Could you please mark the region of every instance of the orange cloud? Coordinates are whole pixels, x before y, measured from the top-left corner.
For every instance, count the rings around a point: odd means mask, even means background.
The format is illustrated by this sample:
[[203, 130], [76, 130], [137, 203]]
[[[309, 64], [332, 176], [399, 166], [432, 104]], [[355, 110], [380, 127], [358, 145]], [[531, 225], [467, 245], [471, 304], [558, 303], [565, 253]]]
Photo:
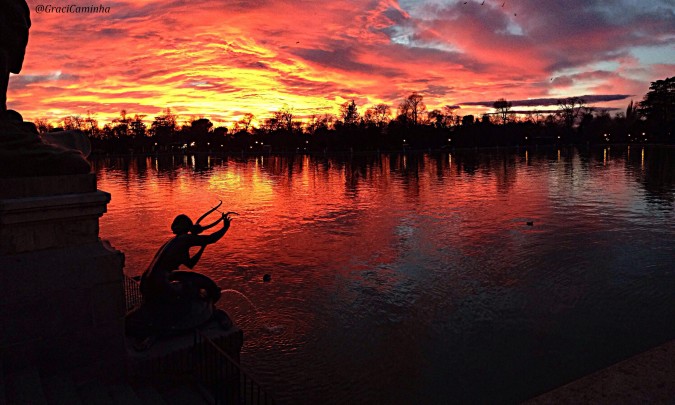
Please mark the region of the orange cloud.
[[[93, 115], [104, 123], [119, 115], [120, 110], [152, 117], [168, 107], [183, 117], [204, 116], [225, 125], [249, 111], [261, 119], [283, 106], [291, 107], [298, 116], [337, 111], [340, 104], [354, 98], [362, 107], [383, 102], [394, 107], [413, 90], [422, 93], [429, 108], [488, 99], [522, 99], [594, 94], [635, 94], [639, 100], [651, 81], [666, 77], [675, 65], [649, 59], [649, 52], [636, 53], [635, 48], [660, 50], [674, 60], [675, 17], [673, 5], [656, 0], [645, 1], [638, 7], [621, 1], [608, 5], [598, 0], [583, 3], [564, 1], [543, 4], [533, 0], [510, 2], [503, 7], [495, 1], [441, 4], [427, 0], [399, 2], [392, 0], [314, 2], [269, 0], [227, 2], [198, 0], [184, 1], [109, 1], [110, 13], [66, 14], [32, 13], [32, 26], [23, 73], [10, 79], [9, 107], [19, 111], [28, 119], [45, 118], [56, 121], [67, 115]], [[463, 106], [462, 114], [484, 111], [482, 107]], [[53, 0], [53, 6], [73, 3], [66, 0]], [[28, 0], [33, 11], [41, 0]]]

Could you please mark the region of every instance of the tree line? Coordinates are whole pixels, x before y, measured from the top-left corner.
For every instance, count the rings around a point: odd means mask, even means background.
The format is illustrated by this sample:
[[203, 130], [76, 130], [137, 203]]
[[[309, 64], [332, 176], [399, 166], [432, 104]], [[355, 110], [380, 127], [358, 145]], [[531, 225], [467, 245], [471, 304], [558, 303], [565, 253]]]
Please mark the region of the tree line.
[[229, 127], [215, 126], [207, 117], [194, 118], [179, 125], [177, 116], [168, 107], [148, 125], [144, 115], [132, 115], [123, 109], [119, 117], [101, 126], [93, 117], [67, 116], [56, 126], [44, 119], [34, 121], [40, 132], [79, 130], [85, 132], [91, 140], [93, 150], [106, 153], [197, 152], [316, 152], [421, 149], [442, 149], [456, 147], [501, 146], [592, 143], [597, 144], [648, 142], [675, 143], [675, 76], [651, 83], [650, 89], [640, 103], [630, 102], [625, 111], [612, 116], [607, 111], [591, 109], [580, 97], [560, 98], [555, 111], [514, 111], [511, 102], [502, 98], [493, 103], [493, 112], [477, 117], [473, 115], [460, 116], [452, 105], [428, 111], [423, 96], [415, 91], [400, 102], [394, 111], [388, 104], [378, 104], [364, 109], [353, 100], [340, 105], [338, 114], [313, 115], [302, 119], [296, 116], [291, 108], [285, 107], [260, 120], [249, 112]]

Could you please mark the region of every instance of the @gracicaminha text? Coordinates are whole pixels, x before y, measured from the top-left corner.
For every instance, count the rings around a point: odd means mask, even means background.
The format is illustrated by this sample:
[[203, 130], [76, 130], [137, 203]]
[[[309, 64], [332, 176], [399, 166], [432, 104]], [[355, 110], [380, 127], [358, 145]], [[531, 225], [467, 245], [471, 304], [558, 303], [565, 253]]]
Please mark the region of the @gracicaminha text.
[[34, 7], [35, 13], [42, 14], [42, 13], [49, 14], [86, 14], [101, 13], [105, 14], [110, 13], [111, 7], [100, 4], [98, 5], [85, 5], [85, 6], [73, 4], [62, 6], [56, 6], [49, 4], [39, 4]]

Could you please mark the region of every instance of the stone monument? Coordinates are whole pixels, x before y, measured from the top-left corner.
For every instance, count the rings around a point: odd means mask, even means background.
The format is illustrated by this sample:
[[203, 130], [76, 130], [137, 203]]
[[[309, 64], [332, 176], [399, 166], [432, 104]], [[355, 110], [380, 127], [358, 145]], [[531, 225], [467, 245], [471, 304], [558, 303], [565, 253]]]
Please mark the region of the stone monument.
[[105, 211], [111, 195], [96, 189], [96, 178], [84, 156], [78, 151], [57, 147], [43, 142], [33, 124], [24, 122], [20, 114], [6, 109], [6, 94], [9, 72], [18, 73], [21, 69], [30, 25], [29, 10], [24, 0], [1, 0], [0, 5], [0, 287], [0, 370], [7, 374], [22, 368], [33, 368], [42, 371], [67, 371], [77, 369], [105, 370], [108, 375], [123, 375], [125, 371], [123, 254], [99, 239], [99, 218]]

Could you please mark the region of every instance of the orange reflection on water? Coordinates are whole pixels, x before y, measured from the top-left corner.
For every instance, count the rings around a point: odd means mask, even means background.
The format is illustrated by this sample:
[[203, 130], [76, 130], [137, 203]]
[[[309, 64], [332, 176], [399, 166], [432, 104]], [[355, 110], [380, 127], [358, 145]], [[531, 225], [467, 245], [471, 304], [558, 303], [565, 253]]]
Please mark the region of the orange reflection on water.
[[[274, 156], [242, 159], [183, 157], [118, 161], [99, 171], [99, 187], [111, 193], [113, 200], [101, 224], [114, 244], [133, 241], [134, 250], [144, 251], [142, 255], [129, 255], [127, 270], [136, 274], [143, 270], [148, 260], [147, 253], [171, 236], [167, 227], [176, 215], [184, 212], [194, 219], [222, 199], [222, 209], [239, 213], [228, 236], [237, 253], [248, 257], [248, 252], [273, 251], [289, 265], [312, 263], [344, 263], [348, 261], [346, 251], [355, 251], [358, 256], [369, 256], [367, 247], [384, 257], [374, 246], [387, 246], [400, 237], [406, 221], [418, 222], [422, 217], [445, 224], [439, 230], [444, 237], [454, 233], [461, 236], [460, 248], [473, 250], [493, 233], [499, 233], [504, 227], [515, 229], [528, 220], [537, 220], [550, 216], [549, 191], [552, 187], [578, 196], [587, 193], [590, 181], [576, 157], [565, 157], [556, 149], [555, 159], [570, 167], [571, 172], [558, 171], [556, 176], [522, 170], [533, 162], [526, 150], [523, 167], [515, 156], [476, 160], [471, 154], [447, 155], [443, 160], [427, 156], [385, 155], [361, 161], [347, 161], [339, 159], [313, 159], [307, 156], [291, 158]], [[626, 195], [625, 174], [620, 168], [594, 173], [615, 196]], [[311, 257], [296, 252], [303, 247], [312, 246]], [[607, 150], [603, 149], [602, 161], [604, 167], [609, 159]], [[641, 167], [645, 167], [643, 148]]]
[[[499, 151], [481, 152], [457, 150], [451, 154], [423, 154], [331, 157], [273, 156], [242, 158], [175, 157], [110, 159], [96, 162], [99, 188], [113, 194], [108, 213], [101, 218], [101, 236], [126, 253], [126, 272], [133, 275], [142, 272], [159, 246], [172, 236], [168, 226], [177, 214], [185, 213], [195, 218], [223, 199], [222, 210], [239, 212], [225, 238], [207, 249], [195, 270], [211, 276], [223, 289], [235, 289], [246, 297], [227, 292], [219, 303], [246, 332], [245, 357], [279, 387], [297, 384], [303, 374], [319, 376], [305, 399], [288, 394], [286, 403], [323, 399], [349, 389], [354, 370], [363, 370], [369, 378], [364, 399], [376, 404], [377, 392], [417, 392], [414, 379], [405, 378], [428, 363], [455, 364], [448, 359], [423, 358], [441, 347], [456, 347], [442, 339], [455, 333], [482, 333], [479, 325], [499, 323], [505, 314], [540, 313], [557, 314], [572, 310], [592, 296], [591, 280], [615, 277], [602, 258], [624, 255], [622, 232], [616, 232], [617, 222], [634, 232], [650, 218], [641, 184], [647, 184], [644, 149], [640, 161], [631, 162], [629, 154], [616, 151], [611, 165], [607, 150], [581, 151], [555, 148], [521, 152]], [[668, 181], [674, 175], [659, 172], [665, 202], [673, 187]], [[449, 357], [466, 356], [474, 350], [463, 350]], [[264, 273], [272, 275], [272, 282], [262, 282]], [[513, 357], [532, 356], [529, 351]]]

